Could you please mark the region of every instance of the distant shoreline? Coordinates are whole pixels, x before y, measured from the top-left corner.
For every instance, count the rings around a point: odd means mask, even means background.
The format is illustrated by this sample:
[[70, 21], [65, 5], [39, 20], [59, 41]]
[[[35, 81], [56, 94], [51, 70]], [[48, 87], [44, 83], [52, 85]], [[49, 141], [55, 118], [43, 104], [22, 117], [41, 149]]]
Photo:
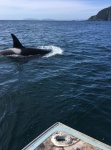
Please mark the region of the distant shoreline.
[[1, 21], [36, 21], [45, 22], [45, 21], [49, 22], [47, 21], [52, 22], [58, 21], [56, 22], [63, 21], [67, 21], [65, 22], [71, 21], [69, 22], [73, 21], [71, 22], [76, 22], [79, 21], [77, 22], [82, 21], [88, 21], [86, 20], [49, 20], [45, 19], [41, 20], [35, 19], [29, 20], [31, 19], [24, 19], [18, 20], [20, 19], [16, 20], [11, 19], [13, 20], [9, 19], [11, 20], [2, 20], [4, 19], [0, 20]]
[[22, 19], [20, 20], [0, 20], [1, 21], [27, 21], [28, 23], [28, 21], [32, 22], [36, 21], [34, 22], [96, 22], [94, 21], [98, 22], [103, 21], [104, 22], [108, 22], [104, 20], [46, 20], [48, 19], [44, 20], [46, 19], [41, 20], [33, 19], [35, 20]]

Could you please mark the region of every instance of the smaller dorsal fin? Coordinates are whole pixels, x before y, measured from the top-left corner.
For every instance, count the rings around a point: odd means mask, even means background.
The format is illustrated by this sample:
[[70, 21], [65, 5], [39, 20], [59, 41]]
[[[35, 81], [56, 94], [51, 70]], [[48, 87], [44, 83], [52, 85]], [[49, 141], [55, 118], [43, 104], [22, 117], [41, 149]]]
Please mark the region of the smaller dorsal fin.
[[13, 47], [16, 48], [24, 48], [24, 47], [17, 38], [14, 34], [11, 34], [13, 41]]

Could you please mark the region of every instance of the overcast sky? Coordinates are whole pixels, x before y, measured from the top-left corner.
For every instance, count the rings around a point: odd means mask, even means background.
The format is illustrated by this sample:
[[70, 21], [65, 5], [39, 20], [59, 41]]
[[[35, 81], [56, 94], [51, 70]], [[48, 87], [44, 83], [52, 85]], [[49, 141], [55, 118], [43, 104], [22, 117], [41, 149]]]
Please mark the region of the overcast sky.
[[111, 6], [111, 0], [0, 0], [0, 20], [12, 20], [10, 19], [18, 20], [26, 18], [45, 19], [49, 19], [66, 20], [80, 19], [79, 20], [87, 19], [91, 16], [97, 14], [97, 12], [104, 8]]

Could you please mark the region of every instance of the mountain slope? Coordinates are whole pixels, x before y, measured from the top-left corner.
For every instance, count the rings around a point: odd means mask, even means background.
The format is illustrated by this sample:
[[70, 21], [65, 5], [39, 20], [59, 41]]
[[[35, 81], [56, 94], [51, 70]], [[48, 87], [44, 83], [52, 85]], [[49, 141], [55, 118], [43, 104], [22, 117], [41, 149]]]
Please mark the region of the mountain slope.
[[98, 15], [92, 16], [87, 20], [98, 21], [111, 21], [111, 5], [110, 7], [103, 9], [96, 14]]

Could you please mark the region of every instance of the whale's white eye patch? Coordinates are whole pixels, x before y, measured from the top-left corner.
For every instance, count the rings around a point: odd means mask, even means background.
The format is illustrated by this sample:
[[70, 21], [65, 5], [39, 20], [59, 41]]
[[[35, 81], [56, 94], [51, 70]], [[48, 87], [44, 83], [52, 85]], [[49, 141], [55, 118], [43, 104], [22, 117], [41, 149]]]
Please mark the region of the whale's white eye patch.
[[21, 49], [17, 48], [9, 48], [11, 49], [7, 49], [13, 51], [14, 53], [19, 55], [20, 53], [21, 55]]

